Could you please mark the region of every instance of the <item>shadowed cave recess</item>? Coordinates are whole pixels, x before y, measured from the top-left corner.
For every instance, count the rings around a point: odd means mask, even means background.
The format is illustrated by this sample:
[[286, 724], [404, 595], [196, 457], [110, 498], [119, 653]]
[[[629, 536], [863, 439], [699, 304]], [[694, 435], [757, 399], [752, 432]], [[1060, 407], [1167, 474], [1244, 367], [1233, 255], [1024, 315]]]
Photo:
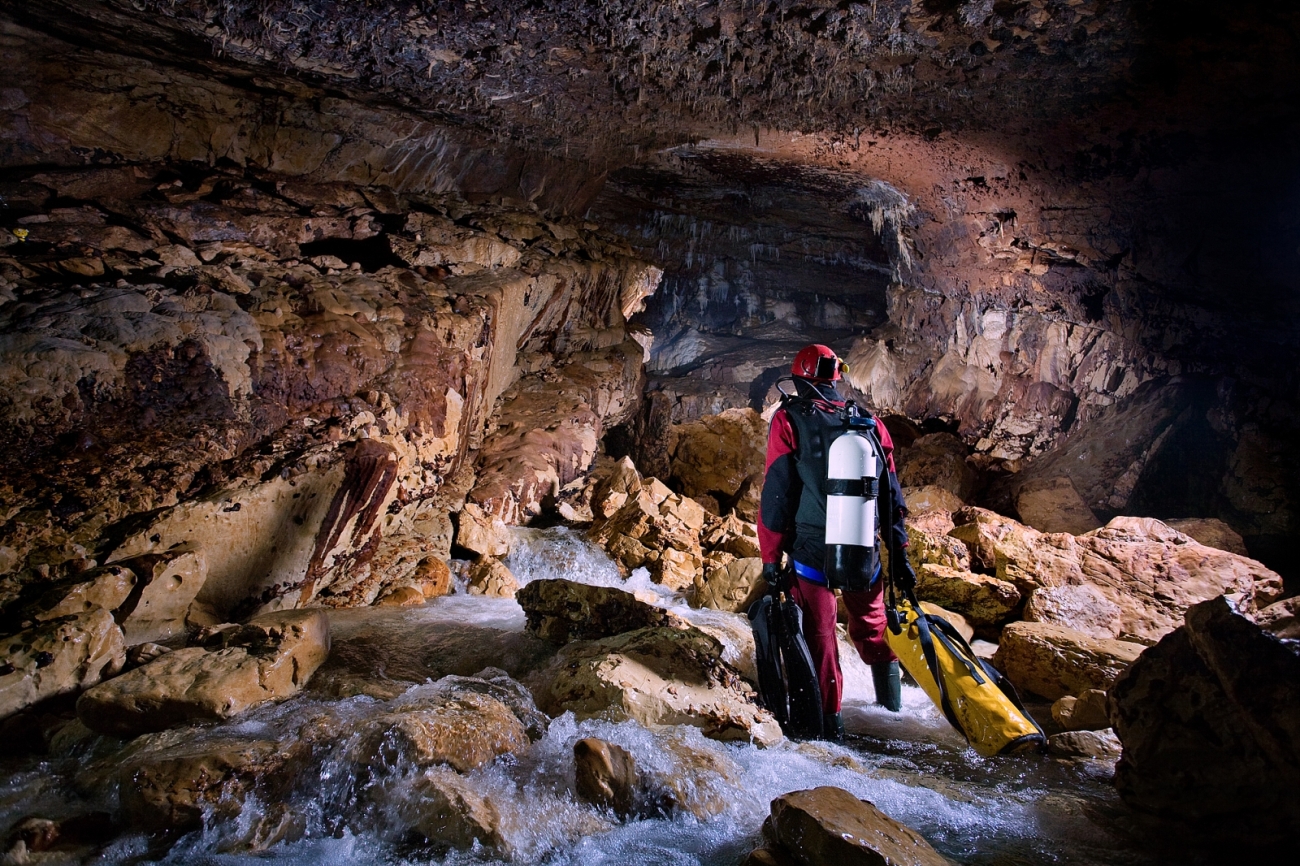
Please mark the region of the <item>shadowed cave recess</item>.
[[[662, 2], [337, 0], [59, 0], [0, 3], [0, 479], [0, 634], [19, 634], [52, 590], [96, 582], [89, 602], [111, 611], [127, 647], [184, 642], [183, 633], [289, 610], [358, 607], [455, 583], [505, 580], [472, 569], [510, 555], [512, 527], [598, 526], [622, 458], [714, 517], [753, 521], [767, 421], [795, 352], [825, 342], [850, 364], [844, 392], [885, 419], [899, 448], [900, 480], [924, 511], [981, 507], [1044, 532], [1081, 537], [1118, 517], [1148, 517], [1218, 538], [1282, 576], [1281, 597], [1300, 585], [1300, 9], [1262, 0], [735, 0]], [[142, 568], [185, 584], [186, 567], [204, 574], [183, 601], [154, 601]], [[113, 563], [134, 574], [108, 604]], [[727, 454], [700, 456], [701, 429]], [[946, 855], [978, 861], [955, 841]]]

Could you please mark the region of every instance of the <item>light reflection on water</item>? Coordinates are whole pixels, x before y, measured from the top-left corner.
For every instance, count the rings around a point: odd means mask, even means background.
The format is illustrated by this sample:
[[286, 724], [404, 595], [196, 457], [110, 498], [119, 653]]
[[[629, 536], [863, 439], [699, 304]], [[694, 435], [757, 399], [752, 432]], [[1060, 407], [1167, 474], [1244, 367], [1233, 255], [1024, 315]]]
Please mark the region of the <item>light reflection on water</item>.
[[[1120, 831], [1125, 813], [1101, 772], [1036, 757], [981, 759], [948, 727], [920, 689], [904, 687], [904, 711], [896, 715], [873, 706], [869, 670], [845, 647], [847, 745], [784, 742], [770, 749], [708, 741], [693, 727], [652, 732], [635, 723], [559, 717], [530, 749], [470, 773], [473, 788], [496, 805], [512, 863], [731, 866], [759, 843], [759, 828], [773, 798], [791, 790], [826, 785], [843, 787], [921, 832], [946, 855], [966, 864], [1151, 864]], [[262, 708], [234, 723], [191, 729], [193, 741], [231, 737], [285, 738], [309, 717], [326, 717], [337, 738], [320, 749], [282, 804], [247, 803], [238, 819], [210, 822], [170, 847], [134, 833], [118, 839], [93, 862], [228, 863], [268, 862], [324, 866], [361, 863], [466, 864], [502, 861], [486, 851], [439, 852], [407, 837], [399, 812], [411, 803], [411, 766], [364, 769], [348, 762], [349, 733], [368, 717], [395, 705], [408, 684], [496, 666], [520, 678], [551, 651], [523, 633], [523, 613], [515, 601], [455, 595], [420, 606], [332, 612], [336, 652], [306, 693], [281, 704]], [[686, 812], [619, 822], [612, 815], [579, 802], [574, 793], [572, 743], [592, 735], [626, 747], [644, 774], [686, 781], [686, 796], [712, 804], [716, 815], [702, 822]], [[86, 802], [70, 791], [69, 780], [89, 759], [120, 747], [101, 738], [61, 758], [16, 767], [0, 790], [0, 827], [33, 813], [52, 817], [113, 806], [111, 794]], [[626, 586], [610, 560], [570, 530], [523, 531], [507, 563], [522, 583], [547, 576]], [[248, 853], [246, 841], [266, 816], [287, 805], [308, 835]], [[356, 663], [379, 669], [388, 692], [357, 694], [345, 670]], [[745, 625], [736, 615], [693, 610], [667, 595], [661, 603], [708, 627]], [[633, 583], [648, 588], [648, 577], [636, 575]]]

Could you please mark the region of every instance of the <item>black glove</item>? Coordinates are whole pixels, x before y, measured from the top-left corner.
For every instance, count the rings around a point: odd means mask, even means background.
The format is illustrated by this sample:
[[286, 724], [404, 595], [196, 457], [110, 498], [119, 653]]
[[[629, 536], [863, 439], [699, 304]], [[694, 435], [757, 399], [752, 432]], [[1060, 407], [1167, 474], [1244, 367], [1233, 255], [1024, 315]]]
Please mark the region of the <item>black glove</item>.
[[785, 590], [784, 581], [784, 571], [778, 563], [766, 563], [763, 565], [762, 576], [768, 586], [769, 593], [775, 595]]
[[914, 591], [916, 586], [916, 574], [904, 551], [900, 551], [899, 561], [893, 570], [893, 577], [896, 587], [905, 593]]

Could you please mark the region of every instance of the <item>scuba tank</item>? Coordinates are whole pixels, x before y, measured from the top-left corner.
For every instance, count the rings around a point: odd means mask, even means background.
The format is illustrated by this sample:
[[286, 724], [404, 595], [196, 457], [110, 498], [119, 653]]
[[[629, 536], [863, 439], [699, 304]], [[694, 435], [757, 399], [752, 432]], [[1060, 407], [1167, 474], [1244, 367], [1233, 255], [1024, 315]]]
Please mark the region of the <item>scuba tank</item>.
[[875, 436], [876, 423], [873, 417], [859, 415], [850, 403], [843, 413], [844, 428], [831, 444], [827, 459], [825, 550], [823, 571], [830, 587], [851, 590], [866, 590], [871, 583], [877, 535], [877, 499], [879, 495], [881, 468], [884, 464], [883, 452]]

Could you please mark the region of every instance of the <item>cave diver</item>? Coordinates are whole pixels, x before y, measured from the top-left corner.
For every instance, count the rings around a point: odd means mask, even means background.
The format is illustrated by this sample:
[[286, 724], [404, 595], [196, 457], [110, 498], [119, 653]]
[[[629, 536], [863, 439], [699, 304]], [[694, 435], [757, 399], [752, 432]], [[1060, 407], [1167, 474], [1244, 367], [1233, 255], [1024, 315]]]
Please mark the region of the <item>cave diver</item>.
[[[778, 653], [767, 651], [768, 682], [779, 675], [790, 694], [777, 716], [784, 723], [797, 712], [794, 697], [814, 677], [822, 723], [793, 724], [794, 735], [842, 740], [844, 733], [841, 717], [842, 679], [836, 632], [837, 600], [833, 590], [840, 589], [848, 612], [848, 634], [863, 661], [871, 668], [877, 703], [896, 713], [901, 709], [900, 664], [885, 639], [887, 627], [879, 541], [881, 533], [893, 563], [891, 578], [905, 592], [915, 587], [915, 574], [906, 556], [905, 504], [894, 468], [893, 443], [885, 425], [840, 396], [834, 385], [848, 368], [829, 347], [811, 344], [796, 354], [791, 371], [793, 392], [786, 392], [770, 423], [766, 457], [766, 471], [757, 527], [770, 601], [751, 610], [759, 658], [760, 690], [771, 709], [772, 703], [764, 678], [766, 640], [765, 624], [795, 631], [782, 663]], [[755, 619], [761, 609], [771, 611], [788, 598], [798, 609], [799, 617]]]

